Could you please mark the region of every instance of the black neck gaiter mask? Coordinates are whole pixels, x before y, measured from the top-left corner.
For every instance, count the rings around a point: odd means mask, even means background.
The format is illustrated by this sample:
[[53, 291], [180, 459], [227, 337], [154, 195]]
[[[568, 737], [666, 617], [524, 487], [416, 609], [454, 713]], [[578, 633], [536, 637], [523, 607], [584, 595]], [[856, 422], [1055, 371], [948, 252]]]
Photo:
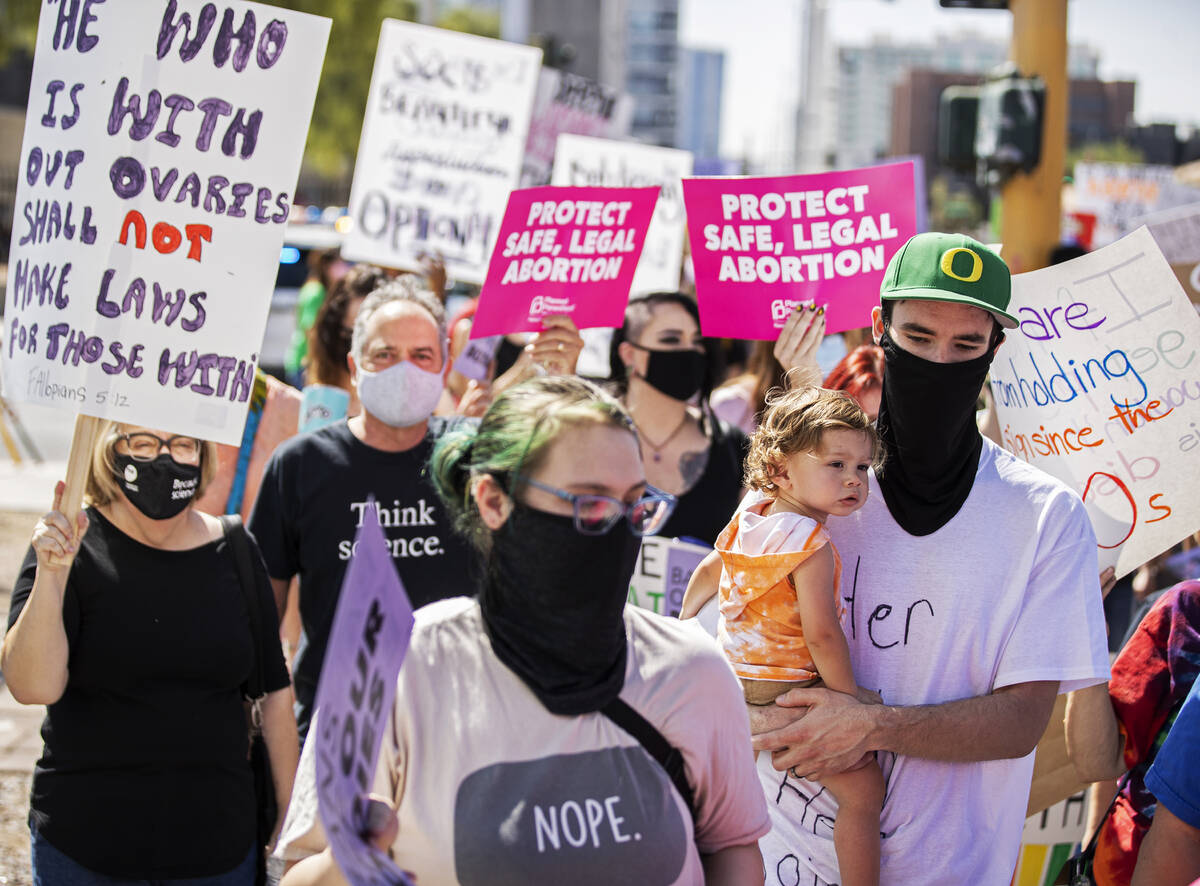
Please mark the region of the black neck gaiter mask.
[[975, 406], [993, 357], [994, 349], [973, 360], [955, 363], [934, 363], [905, 351], [885, 332], [880, 341], [886, 359], [877, 429], [888, 454], [878, 477], [880, 489], [891, 515], [904, 530], [915, 537], [929, 535], [949, 522], [965, 502], [973, 485], [982, 448], [982, 438], [976, 425]]
[[630, 533], [624, 518], [603, 535], [589, 536], [576, 531], [572, 516], [554, 515], [517, 503], [505, 523], [493, 536], [488, 572], [479, 598], [483, 620], [497, 658], [516, 673], [552, 714], [575, 716], [599, 710], [621, 693], [626, 671], [626, 632], [623, 613], [641, 541]]

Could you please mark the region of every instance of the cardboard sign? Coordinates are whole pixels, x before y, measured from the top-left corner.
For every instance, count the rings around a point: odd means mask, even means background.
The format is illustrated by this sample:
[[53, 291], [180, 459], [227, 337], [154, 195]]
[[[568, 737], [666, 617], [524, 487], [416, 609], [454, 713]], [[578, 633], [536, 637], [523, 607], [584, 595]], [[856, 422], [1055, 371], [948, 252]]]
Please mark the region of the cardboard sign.
[[320, 817], [336, 862], [352, 886], [411, 886], [411, 882], [389, 857], [364, 841], [362, 835], [367, 827], [367, 798], [373, 786], [380, 744], [394, 702], [399, 671], [408, 648], [413, 625], [412, 607], [394, 567], [372, 498], [356, 535], [352, 558], [344, 578], [319, 683], [316, 703], [320, 715], [315, 724], [317, 789]]
[[621, 326], [633, 276], [658, 195], [658, 188], [572, 188], [546, 187], [513, 191], [503, 220], [500, 237], [483, 286], [471, 329], [471, 338], [542, 329], [542, 317], [549, 315], [568, 315], [578, 328]]
[[826, 306], [827, 332], [832, 333], [869, 326], [870, 309], [878, 303], [879, 286], [889, 259], [917, 231], [912, 162], [901, 163], [811, 175], [760, 178], [684, 179], [684, 193], [702, 332], [706, 336], [774, 340], [797, 303], [810, 300]]
[[483, 282], [509, 192], [518, 185], [541, 56], [536, 48], [388, 19], [381, 29], [348, 208], [353, 224], [341, 251], [347, 258], [418, 271], [422, 254], [441, 254], [450, 279], [473, 283]]
[[681, 179], [692, 174], [693, 156], [691, 152], [626, 142], [564, 134], [559, 139], [554, 164], [552, 184], [566, 186], [659, 187], [659, 197], [631, 289], [634, 295], [658, 291], [673, 291], [679, 288], [682, 254], [685, 235], [685, 217]]
[[662, 615], [678, 618], [684, 594], [692, 574], [702, 561], [711, 551], [710, 547], [681, 540], [656, 537], [644, 538], [630, 586], [628, 602]]
[[240, 0], [212, 4], [172, 0], [155, 5], [85, 2], [43, 2], [20, 166], [4, 316], [2, 372], [4, 397], [236, 445], [240, 441], [330, 24], [330, 20]]
[[1105, 246], [1133, 230], [1139, 217], [1162, 210], [1200, 201], [1200, 189], [1183, 184], [1176, 179], [1174, 167], [1163, 165], [1100, 163], [1076, 163], [1074, 179], [1074, 207], [1075, 211], [1094, 214], [1096, 219], [1092, 242], [1095, 247]]
[[[532, 187], [550, 184], [559, 136], [566, 133], [607, 138], [619, 138], [628, 134], [632, 118], [633, 104], [632, 98], [579, 75], [550, 68], [542, 68], [539, 77], [522, 172], [521, 187]], [[601, 182], [600, 184], [623, 185], [619, 182]], [[552, 182], [556, 184], [567, 184], [571, 182]]]
[[1099, 542], [1099, 567], [1114, 566], [1121, 577], [1200, 527], [1200, 498], [1193, 494], [1200, 478], [1200, 321], [1148, 231], [1141, 228], [1110, 246], [1070, 262], [1014, 277], [1010, 310], [1021, 322], [1020, 330], [1010, 331], [991, 368], [991, 386], [1005, 448], [1076, 489], [1086, 504]]

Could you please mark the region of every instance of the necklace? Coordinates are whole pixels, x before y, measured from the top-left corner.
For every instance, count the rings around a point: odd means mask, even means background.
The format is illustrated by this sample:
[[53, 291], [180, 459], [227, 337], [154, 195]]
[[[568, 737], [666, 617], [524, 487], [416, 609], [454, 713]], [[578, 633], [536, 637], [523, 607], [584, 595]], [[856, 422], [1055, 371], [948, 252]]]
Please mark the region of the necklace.
[[656, 464], [662, 461], [661, 450], [665, 448], [679, 433], [687, 423], [689, 416], [685, 409], [683, 417], [679, 423], [668, 435], [661, 443], [656, 444], [650, 441], [640, 426], [637, 427], [639, 439], [644, 444], [651, 450], [651, 455], [652, 459]]

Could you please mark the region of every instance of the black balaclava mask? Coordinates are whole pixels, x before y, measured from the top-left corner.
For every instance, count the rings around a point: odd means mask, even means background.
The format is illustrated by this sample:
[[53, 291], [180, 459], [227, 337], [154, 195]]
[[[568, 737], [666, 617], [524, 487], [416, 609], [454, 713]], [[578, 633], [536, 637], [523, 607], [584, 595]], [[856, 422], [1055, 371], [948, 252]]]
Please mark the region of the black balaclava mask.
[[707, 366], [707, 357], [703, 352], [694, 350], [657, 350], [630, 343], [632, 346], [647, 353], [647, 364], [645, 373], [639, 376], [649, 385], [670, 398], [681, 401], [688, 401], [699, 392], [704, 382]]
[[572, 716], [600, 710], [622, 691], [626, 668], [626, 634], [623, 613], [641, 542], [631, 534], [624, 517], [603, 535], [583, 535], [575, 529], [573, 517], [547, 513], [516, 502], [505, 524], [493, 535], [488, 573], [479, 598], [483, 620], [497, 657], [518, 675], [551, 713]]
[[982, 356], [965, 362], [938, 363], [925, 360], [899, 347], [885, 330], [880, 342], [886, 360], [877, 430], [887, 449], [886, 461], [878, 476], [879, 486], [890, 513], [904, 530], [914, 536], [926, 536], [938, 530], [955, 516], [968, 497], [976, 475], [983, 442], [977, 427], [975, 406], [994, 355], [994, 345]]
[[150, 461], [138, 461], [128, 455], [114, 454], [115, 477], [128, 500], [148, 518], [158, 520], [174, 517], [186, 508], [196, 493], [201, 475], [201, 466], [176, 463], [168, 454], [163, 454]]

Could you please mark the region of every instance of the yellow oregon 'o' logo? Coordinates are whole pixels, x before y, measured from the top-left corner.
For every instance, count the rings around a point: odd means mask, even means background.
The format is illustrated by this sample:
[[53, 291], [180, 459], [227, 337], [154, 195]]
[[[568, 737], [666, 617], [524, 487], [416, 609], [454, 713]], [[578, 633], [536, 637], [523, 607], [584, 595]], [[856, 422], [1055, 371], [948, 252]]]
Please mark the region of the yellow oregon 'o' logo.
[[[943, 273], [951, 277], [964, 282], [975, 282], [981, 278], [983, 267], [982, 258], [972, 250], [962, 247], [957, 247], [946, 251], [941, 258], [940, 266]], [[960, 253], [965, 253], [971, 256], [973, 262], [971, 272], [965, 276], [956, 273], [952, 268], [954, 257]]]

